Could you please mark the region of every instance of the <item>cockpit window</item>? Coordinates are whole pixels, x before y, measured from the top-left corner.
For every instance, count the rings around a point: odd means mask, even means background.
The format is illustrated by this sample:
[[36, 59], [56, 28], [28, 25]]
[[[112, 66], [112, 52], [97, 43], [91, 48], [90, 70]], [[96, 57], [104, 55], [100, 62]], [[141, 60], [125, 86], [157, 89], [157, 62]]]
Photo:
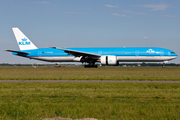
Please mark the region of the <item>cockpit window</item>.
[[175, 54], [175, 52], [171, 52], [171, 54]]

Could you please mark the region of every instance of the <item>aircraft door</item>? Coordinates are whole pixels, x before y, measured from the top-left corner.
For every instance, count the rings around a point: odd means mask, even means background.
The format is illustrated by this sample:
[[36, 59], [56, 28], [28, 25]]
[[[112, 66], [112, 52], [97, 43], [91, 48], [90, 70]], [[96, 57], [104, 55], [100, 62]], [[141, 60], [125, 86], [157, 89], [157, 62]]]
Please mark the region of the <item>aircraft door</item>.
[[41, 55], [41, 51], [39, 51], [38, 54], [39, 58]]
[[139, 56], [139, 51], [136, 51], [135, 54], [137, 56]]

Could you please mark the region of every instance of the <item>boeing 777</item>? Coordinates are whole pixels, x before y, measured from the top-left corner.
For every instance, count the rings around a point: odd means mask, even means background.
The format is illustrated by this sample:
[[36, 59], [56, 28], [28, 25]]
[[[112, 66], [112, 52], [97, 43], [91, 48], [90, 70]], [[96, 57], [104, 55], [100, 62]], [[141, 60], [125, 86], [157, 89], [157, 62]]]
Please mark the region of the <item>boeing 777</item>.
[[12, 28], [13, 31], [16, 39], [19, 46], [20, 50], [5, 50], [9, 52], [10, 52], [14, 55], [15, 55], [28, 58], [33, 59], [50, 62], [78, 62], [87, 63], [89, 64], [84, 66], [87, 67], [96, 67], [98, 66], [94, 63], [98, 62], [103, 65], [114, 66], [120, 65], [119, 64], [119, 62], [161, 62], [165, 63], [169, 61], [170, 60], [177, 58], [178, 55], [174, 52], [170, 50], [162, 48], [152, 47], [118, 47], [98, 48], [60, 48], [56, 47], [46, 48], [38, 48], [17, 28]]

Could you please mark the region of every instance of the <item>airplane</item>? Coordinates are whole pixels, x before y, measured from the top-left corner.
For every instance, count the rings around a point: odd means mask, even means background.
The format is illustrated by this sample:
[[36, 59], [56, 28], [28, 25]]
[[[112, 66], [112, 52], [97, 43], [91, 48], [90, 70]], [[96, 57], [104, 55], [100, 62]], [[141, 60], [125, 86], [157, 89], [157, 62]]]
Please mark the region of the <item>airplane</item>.
[[19, 46], [20, 50], [6, 50], [4, 51], [12, 52], [13, 55], [15, 55], [27, 58], [44, 61], [51, 62], [77, 62], [88, 63], [88, 65], [83, 66], [86, 68], [91, 67], [95, 67], [95, 68], [99, 67], [94, 63], [98, 62], [102, 65], [111, 66], [118, 66], [120, 61], [121, 62], [163, 62], [163, 67], [165, 67], [165, 63], [178, 57], [176, 53], [171, 50], [155, 47], [105, 47], [98, 48], [100, 47], [94, 48], [60, 48], [56, 47], [42, 48], [38, 48], [17, 28], [12, 28], [13, 31], [16, 39]]

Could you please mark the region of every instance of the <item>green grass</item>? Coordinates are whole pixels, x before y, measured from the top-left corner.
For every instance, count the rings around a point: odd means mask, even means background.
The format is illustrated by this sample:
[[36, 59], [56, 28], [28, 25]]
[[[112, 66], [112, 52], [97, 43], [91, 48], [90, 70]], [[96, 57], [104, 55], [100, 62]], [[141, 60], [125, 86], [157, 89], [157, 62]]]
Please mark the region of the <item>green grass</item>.
[[45, 118], [51, 118], [61, 116], [61, 117], [77, 119], [78, 118], [83, 118], [90, 117], [88, 118], [107, 119], [111, 119], [118, 120], [116, 119], [129, 120], [133, 119], [146, 120], [150, 120], [154, 119], [163, 120], [176, 120], [180, 119], [180, 83], [140, 83], [0, 83], [0, 119], [11, 120], [11, 119], [20, 120], [18, 119], [27, 120], [37, 120]]
[[95, 68], [90, 68], [86, 69], [81, 67], [69, 67], [65, 68], [45, 67], [39, 67], [35, 68], [29, 67], [0, 67], [0, 80], [159, 80], [157, 81], [164, 80], [170, 80], [179, 81], [180, 79], [180, 68], [176, 67], [169, 67], [165, 68], [157, 67], [134, 67], [136, 68], [130, 67], [126, 68], [120, 67], [101, 67], [97, 69]]

